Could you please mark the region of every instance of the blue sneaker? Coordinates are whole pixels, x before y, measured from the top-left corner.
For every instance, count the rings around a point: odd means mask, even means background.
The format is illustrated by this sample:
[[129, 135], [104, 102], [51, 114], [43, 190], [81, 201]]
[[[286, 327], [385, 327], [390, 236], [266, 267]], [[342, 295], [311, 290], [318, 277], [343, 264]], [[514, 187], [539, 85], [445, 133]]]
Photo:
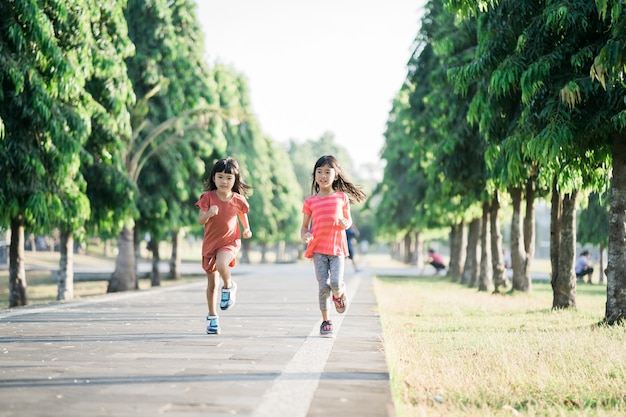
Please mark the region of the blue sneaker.
[[220, 329], [219, 325], [218, 316], [213, 316], [207, 315], [206, 320], [207, 324], [206, 325], [206, 330], [207, 334], [220, 334]]
[[237, 285], [234, 281], [231, 280], [231, 288], [224, 288], [222, 287], [221, 291], [220, 310], [226, 310], [234, 305], [236, 301], [236, 297]]

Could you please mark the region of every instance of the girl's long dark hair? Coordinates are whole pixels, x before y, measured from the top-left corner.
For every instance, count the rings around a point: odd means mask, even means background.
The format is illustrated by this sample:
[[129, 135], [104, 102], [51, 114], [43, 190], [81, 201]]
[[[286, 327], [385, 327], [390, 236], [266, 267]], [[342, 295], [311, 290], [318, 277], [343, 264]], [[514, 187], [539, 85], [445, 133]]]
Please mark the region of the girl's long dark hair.
[[233, 157], [226, 157], [226, 158], [218, 160], [215, 164], [210, 174], [209, 178], [204, 180], [204, 190], [207, 191], [216, 190], [217, 187], [214, 181], [214, 177], [216, 173], [221, 172], [234, 175], [235, 177], [235, 182], [233, 186], [232, 191], [247, 197], [249, 191], [252, 187], [244, 182], [241, 176], [238, 162]]
[[319, 186], [315, 180], [315, 173], [318, 167], [328, 166], [336, 171], [337, 177], [333, 182], [332, 186], [335, 191], [341, 191], [347, 194], [351, 203], [361, 202], [366, 200], [367, 196], [361, 189], [361, 187], [354, 184], [349, 180], [335, 157], [332, 155], [325, 155], [320, 157], [315, 164], [312, 175], [312, 182], [311, 191], [313, 195], [319, 192]]

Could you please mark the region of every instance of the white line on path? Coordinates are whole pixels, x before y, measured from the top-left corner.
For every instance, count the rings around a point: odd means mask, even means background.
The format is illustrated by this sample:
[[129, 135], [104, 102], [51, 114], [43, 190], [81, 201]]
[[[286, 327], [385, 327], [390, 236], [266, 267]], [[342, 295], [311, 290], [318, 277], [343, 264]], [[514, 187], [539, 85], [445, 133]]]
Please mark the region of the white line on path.
[[[272, 386], [264, 395], [254, 413], [253, 417], [274, 417], [278, 416], [301, 417], [306, 417], [322, 374], [334, 343], [335, 338], [323, 338], [319, 336], [319, 324], [316, 324], [301, 347], [286, 366], [281, 374], [275, 381]], [[348, 287], [353, 295], [357, 292], [361, 279], [357, 274], [351, 281]], [[333, 321], [333, 330], [336, 336], [341, 327], [344, 315]]]

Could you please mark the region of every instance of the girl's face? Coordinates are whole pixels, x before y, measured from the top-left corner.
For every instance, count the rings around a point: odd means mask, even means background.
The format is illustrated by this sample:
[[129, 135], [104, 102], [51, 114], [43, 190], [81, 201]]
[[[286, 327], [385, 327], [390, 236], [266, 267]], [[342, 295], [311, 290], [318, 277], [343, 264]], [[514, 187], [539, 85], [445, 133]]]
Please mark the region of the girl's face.
[[319, 167], [315, 170], [315, 180], [321, 190], [327, 190], [332, 189], [332, 185], [336, 178], [337, 177], [336, 170], [327, 165]]
[[230, 193], [232, 190], [235, 183], [235, 174], [230, 174], [223, 172], [217, 172], [214, 176], [213, 180], [216, 186], [217, 190], [223, 193]]

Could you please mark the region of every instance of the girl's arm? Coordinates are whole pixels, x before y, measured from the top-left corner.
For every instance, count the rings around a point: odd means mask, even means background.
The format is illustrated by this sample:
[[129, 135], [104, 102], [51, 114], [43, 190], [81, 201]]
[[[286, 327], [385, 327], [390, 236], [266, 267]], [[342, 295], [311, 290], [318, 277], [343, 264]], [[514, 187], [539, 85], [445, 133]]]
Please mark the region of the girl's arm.
[[204, 225], [212, 217], [218, 214], [218, 206], [212, 206], [206, 211], [199, 209], [198, 222], [198, 224]]
[[241, 223], [244, 230], [243, 233], [243, 237], [247, 239], [252, 237], [252, 233], [250, 229], [247, 213], [241, 212], [239, 212], [238, 215], [240, 223]]
[[348, 218], [342, 218], [338, 220], [338, 223], [342, 226], [344, 230], [350, 228], [350, 227], [352, 224], [352, 220], [349, 216]]
[[340, 225], [344, 228], [344, 230], [349, 228], [352, 224], [351, 212], [350, 207], [349, 200], [346, 199], [343, 210], [343, 214], [344, 218], [340, 218], [338, 221]]
[[301, 228], [301, 240], [306, 243], [310, 242], [313, 238], [313, 236], [310, 232], [309, 230], [311, 218], [311, 214], [304, 214], [303, 216], [303, 220]]

